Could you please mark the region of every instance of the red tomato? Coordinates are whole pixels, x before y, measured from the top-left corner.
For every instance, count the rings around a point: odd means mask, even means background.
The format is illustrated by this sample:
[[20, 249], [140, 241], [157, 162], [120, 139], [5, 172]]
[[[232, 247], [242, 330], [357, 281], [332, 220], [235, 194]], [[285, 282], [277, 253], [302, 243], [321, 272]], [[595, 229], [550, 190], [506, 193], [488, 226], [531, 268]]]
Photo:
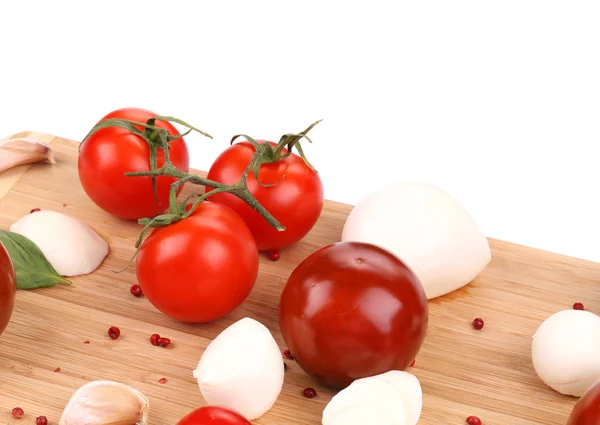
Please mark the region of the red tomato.
[[231, 410], [215, 406], [208, 406], [197, 409], [184, 417], [175, 425], [253, 425], [249, 421], [239, 414]]
[[252, 290], [258, 274], [259, 259], [255, 242], [248, 228], [241, 218], [228, 207], [207, 201], [201, 203], [191, 216], [168, 226], [154, 229], [144, 241], [139, 251], [136, 262], [136, 272], [139, 283], [146, 298], [159, 310], [169, 316], [180, 321], [197, 323], [215, 320], [229, 313], [242, 303]]
[[[86, 193], [96, 205], [108, 213], [124, 219], [136, 219], [156, 216], [168, 208], [169, 193], [170, 185], [177, 180], [171, 177], [163, 176], [157, 178], [157, 194], [160, 204], [154, 197], [151, 178], [146, 176], [128, 177], [123, 174], [129, 172], [150, 170], [150, 150], [147, 142], [129, 131], [118, 127], [110, 127], [100, 130], [91, 136], [82, 144], [79, 157], [78, 166], [80, 181]], [[172, 164], [183, 172], [189, 172], [189, 157], [187, 145], [182, 137], [169, 143], [170, 147], [169, 153]], [[118, 118], [144, 122], [158, 114], [138, 108], [127, 108], [114, 111], [103, 117], [100, 121], [110, 118]], [[170, 134], [176, 136], [180, 134], [174, 126], [165, 121], [157, 121], [156, 125], [169, 131]], [[162, 166], [164, 161], [163, 153], [160, 148], [157, 153], [157, 167]]]
[[10, 257], [3, 244], [0, 241], [0, 335], [4, 331], [10, 319], [13, 310], [16, 291], [16, 279], [14, 269]]
[[[312, 228], [319, 218], [323, 205], [323, 187], [319, 175], [308, 167], [298, 155], [293, 154], [275, 163], [261, 165], [258, 178], [264, 184], [279, 184], [269, 187], [263, 187], [257, 181], [253, 172], [249, 173], [247, 182], [249, 190], [256, 198], [287, 230], [278, 232], [244, 201], [231, 194], [226, 193], [210, 196], [211, 201], [221, 203], [234, 209], [248, 225], [254, 236], [259, 250], [283, 249], [294, 244], [303, 238]], [[227, 184], [233, 184], [239, 181], [256, 151], [250, 142], [241, 142], [233, 145], [220, 154], [212, 165], [207, 177], [212, 180]], [[274, 143], [257, 140], [258, 143], [269, 143], [275, 147]]]
[[570, 415], [567, 425], [600, 425], [600, 381], [599, 381], [586, 391], [586, 392], [578, 401], [575, 405]]
[[309, 374], [326, 385], [341, 389], [356, 379], [383, 373], [390, 370], [405, 370], [416, 356], [424, 340], [428, 324], [428, 305], [424, 290], [416, 275], [399, 259], [388, 251], [370, 244], [354, 242], [341, 242], [320, 249], [307, 258], [293, 271], [281, 295], [279, 314], [279, 323], [283, 338], [298, 364]]

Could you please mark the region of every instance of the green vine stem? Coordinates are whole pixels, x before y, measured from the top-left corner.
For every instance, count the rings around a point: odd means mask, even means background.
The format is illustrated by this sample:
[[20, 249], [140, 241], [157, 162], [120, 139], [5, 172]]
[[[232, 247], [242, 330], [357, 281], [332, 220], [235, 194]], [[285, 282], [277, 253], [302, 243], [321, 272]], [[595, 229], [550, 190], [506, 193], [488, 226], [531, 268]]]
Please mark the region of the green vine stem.
[[[231, 185], [227, 185], [204, 178], [196, 174], [183, 172], [172, 164], [169, 154], [169, 143], [194, 131], [212, 139], [212, 136], [181, 120], [175, 118], [163, 116], [157, 116], [150, 119], [145, 123], [124, 119], [108, 119], [96, 124], [84, 138], [82, 144], [92, 135], [104, 128], [117, 127], [125, 129], [145, 140], [150, 146], [150, 171], [128, 172], [125, 176], [148, 176], [152, 178], [154, 193], [156, 199], [156, 178], [160, 176], [174, 177], [178, 180], [171, 185], [169, 200], [169, 212], [152, 218], [143, 218], [138, 221], [144, 227], [135, 246], [139, 247], [147, 230], [151, 227], [163, 227], [183, 219], [192, 214], [198, 205], [212, 195], [218, 193], [230, 193], [240, 198], [256, 211], [274, 228], [282, 232], [286, 228], [263, 207], [247, 188], [247, 176], [252, 171], [258, 179], [258, 173], [262, 164], [274, 162], [291, 154], [291, 149], [296, 146], [305, 162], [309, 165], [301, 149], [299, 142], [303, 137], [309, 139], [305, 134], [320, 121], [318, 121], [299, 134], [289, 134], [283, 135], [275, 149], [268, 143], [258, 144], [251, 136], [241, 135], [233, 137], [232, 142], [239, 136], [243, 136], [251, 142], [256, 148], [255, 155], [238, 182]], [[177, 189], [187, 182], [208, 187], [214, 189], [198, 197], [188, 209], [188, 203], [195, 195], [191, 195], [181, 204], [177, 204]], [[172, 121], [188, 128], [186, 132], [179, 136], [173, 136], [167, 130], [155, 125], [156, 120]], [[157, 167], [157, 150], [162, 148], [164, 160], [161, 168]], [[288, 147], [288, 152], [284, 155], [280, 155], [284, 147]]]
[[[170, 187], [168, 212], [155, 217], [139, 219], [138, 223], [144, 226], [136, 243], [136, 248], [139, 249], [147, 231], [151, 228], [167, 226], [190, 216], [201, 202], [205, 201], [208, 197], [218, 193], [230, 193], [243, 200], [258, 213], [274, 228], [282, 232], [286, 228], [270, 213], [264, 208], [252, 194], [248, 188], [247, 181], [248, 173], [253, 172], [259, 184], [266, 186], [273, 186], [261, 183], [258, 179], [259, 172], [261, 165], [278, 161], [290, 155], [294, 146], [308, 167], [315, 171], [306, 158], [300, 144], [300, 139], [305, 138], [312, 143], [307, 133], [322, 120], [315, 122], [302, 132], [297, 134], [292, 133], [283, 135], [277, 145], [273, 147], [268, 143], [259, 143], [249, 136], [241, 134], [232, 137], [231, 144], [239, 137], [245, 137], [255, 148], [255, 154], [238, 182], [231, 185], [224, 184], [204, 178], [196, 174], [181, 171], [172, 164], [169, 154], [169, 143], [194, 131], [212, 139], [212, 136], [185, 122], [176, 118], [165, 116], [155, 116], [144, 123], [123, 119], [108, 119], [96, 124], [84, 138], [81, 145], [92, 135], [102, 129], [109, 127], [117, 127], [125, 129], [145, 140], [150, 146], [150, 171], [126, 172], [126, 176], [136, 177], [145, 176], [152, 178], [154, 194], [156, 199], [156, 178], [162, 176], [173, 177], [177, 179]], [[190, 195], [181, 203], [177, 203], [177, 189], [186, 182], [207, 187], [214, 189], [201, 195], [196, 193]], [[177, 136], [171, 135], [166, 129], [156, 126], [156, 120], [172, 121], [189, 129], [182, 134]], [[157, 154], [159, 148], [163, 150], [163, 163], [162, 167], [157, 167]], [[196, 198], [189, 207], [189, 201]], [[283, 148], [287, 148], [287, 152], [283, 153]]]

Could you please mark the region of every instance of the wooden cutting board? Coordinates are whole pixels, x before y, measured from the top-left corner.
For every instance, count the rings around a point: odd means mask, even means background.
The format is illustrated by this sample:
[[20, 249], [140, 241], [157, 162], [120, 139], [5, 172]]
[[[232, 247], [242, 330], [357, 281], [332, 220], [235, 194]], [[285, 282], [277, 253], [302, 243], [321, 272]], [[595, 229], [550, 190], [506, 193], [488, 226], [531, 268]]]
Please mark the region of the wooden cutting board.
[[[56, 153], [57, 164], [25, 166], [0, 174], [0, 228], [4, 229], [35, 207], [60, 211], [88, 223], [108, 241], [111, 250], [102, 267], [90, 275], [73, 279], [73, 285], [30, 291], [18, 291], [15, 310], [8, 328], [0, 338], [0, 423], [30, 424], [37, 415], [47, 415], [51, 425], [56, 425], [63, 409], [73, 392], [84, 383], [98, 379], [116, 380], [134, 386], [148, 396], [151, 404], [150, 423], [154, 425], [175, 424], [180, 417], [205, 404], [192, 373], [205, 347], [221, 331], [244, 316], [255, 318], [271, 329], [282, 350], [286, 348], [278, 330], [277, 309], [279, 295], [286, 279], [297, 264], [320, 247], [339, 241], [343, 223], [352, 206], [327, 201], [320, 221], [310, 234], [293, 248], [283, 251], [277, 263], [261, 257], [260, 274], [253, 292], [243, 305], [227, 317], [210, 324], [189, 325], [174, 321], [154, 309], [147, 299], [130, 296], [129, 286], [137, 282], [133, 268], [118, 274], [112, 272], [123, 268], [134, 252], [134, 244], [140, 229], [138, 225], [108, 216], [88, 199], [80, 185], [77, 172], [77, 143], [41, 133], [20, 133], [50, 142]], [[542, 384], [534, 372], [530, 356], [531, 337], [543, 320], [556, 311], [570, 308], [577, 300], [596, 313], [600, 313], [600, 264], [567, 257], [491, 239], [493, 261], [476, 280], [462, 289], [430, 302], [430, 324], [427, 337], [412, 372], [420, 379], [424, 394], [424, 403], [420, 425], [463, 424], [469, 415], [478, 415], [486, 425], [564, 424], [576, 399], [558, 394]], [[274, 425], [295, 424], [320, 425], [323, 408], [333, 395], [332, 391], [315, 384], [293, 361], [287, 361], [288, 367], [283, 390], [273, 409], [254, 423]], [[153, 332], [169, 337], [174, 343], [167, 349], [151, 346], [148, 338]], [[27, 414], [21, 421], [13, 421], [10, 412], [14, 406], [21, 406]], [[108, 326], [120, 326], [121, 338], [114, 341], [106, 336]], [[302, 389], [309, 386], [317, 388], [318, 396], [312, 400], [302, 397]], [[485, 319], [485, 329], [476, 332], [471, 325], [472, 318], [479, 316]], [[163, 385], [157, 381], [164, 377], [168, 380]], [[184, 194], [195, 188], [187, 186]]]

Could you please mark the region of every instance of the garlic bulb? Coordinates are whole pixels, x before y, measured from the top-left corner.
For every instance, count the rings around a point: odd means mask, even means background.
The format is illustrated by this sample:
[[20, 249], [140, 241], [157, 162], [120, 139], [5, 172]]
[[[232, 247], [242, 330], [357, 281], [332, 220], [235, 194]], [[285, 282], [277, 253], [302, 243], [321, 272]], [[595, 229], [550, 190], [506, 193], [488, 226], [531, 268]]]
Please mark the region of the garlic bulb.
[[20, 165], [45, 161], [53, 164], [55, 163], [52, 150], [49, 145], [41, 141], [29, 138], [13, 138], [0, 143], [0, 172]]
[[80, 387], [72, 397], [65, 408], [59, 421], [59, 425], [144, 425], [148, 424], [149, 403], [144, 394], [133, 388], [121, 383], [110, 381], [93, 381]]

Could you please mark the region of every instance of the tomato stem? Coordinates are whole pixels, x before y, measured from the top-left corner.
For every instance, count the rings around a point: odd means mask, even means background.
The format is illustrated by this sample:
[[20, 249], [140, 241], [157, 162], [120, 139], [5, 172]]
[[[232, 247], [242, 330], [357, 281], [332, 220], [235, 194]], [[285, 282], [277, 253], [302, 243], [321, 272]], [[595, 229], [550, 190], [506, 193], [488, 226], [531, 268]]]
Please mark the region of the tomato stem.
[[[305, 138], [310, 144], [312, 141], [306, 134], [323, 120], [318, 120], [312, 124], [302, 132], [296, 134], [290, 133], [283, 135], [274, 150], [274, 163], [292, 154], [292, 149], [295, 147], [306, 165], [315, 172], [317, 172], [307, 159], [300, 144], [300, 139]], [[287, 153], [282, 154], [283, 148], [287, 148]]]
[[[246, 183], [247, 177], [246, 172], [240, 181], [232, 185], [227, 185], [207, 179], [192, 173], [185, 173], [177, 169], [171, 164], [167, 162], [165, 157], [165, 166], [153, 171], [129, 172], [124, 174], [127, 176], [170, 176], [180, 179], [172, 184], [170, 190], [170, 208], [171, 214], [178, 214], [183, 218], [187, 217], [194, 211], [198, 204], [214, 194], [226, 192], [235, 195], [243, 200], [263, 217], [271, 226], [280, 231], [285, 230], [285, 227], [262, 206], [249, 190]], [[177, 189], [181, 184], [188, 182], [209, 187], [215, 189], [200, 196], [194, 203], [189, 211], [184, 211], [186, 205], [181, 206], [176, 203]], [[141, 219], [140, 224], [144, 224], [141, 221], [147, 219]]]
[[[178, 180], [171, 184], [169, 196], [169, 213], [150, 218], [141, 219], [137, 222], [145, 226], [135, 247], [139, 247], [146, 231], [151, 227], [163, 227], [183, 219], [192, 214], [198, 205], [213, 194], [227, 192], [239, 197], [262, 216], [271, 226], [280, 231], [286, 230], [284, 226], [263, 207], [247, 188], [247, 175], [251, 170], [250, 165], [238, 183], [227, 185], [204, 178], [196, 174], [181, 171], [172, 164], [169, 154], [169, 143], [194, 131], [212, 139], [212, 136], [183, 121], [176, 118], [165, 116], [155, 116], [144, 123], [123, 119], [112, 118], [99, 122], [85, 137], [82, 144], [94, 133], [108, 127], [117, 127], [125, 129], [145, 140], [150, 146], [150, 170], [124, 173], [126, 176], [137, 177], [146, 176], [152, 179], [155, 198], [157, 198], [156, 187], [156, 178], [162, 176], [176, 177]], [[193, 197], [189, 196], [183, 204], [177, 204], [177, 191], [180, 186], [188, 182], [198, 185], [207, 186], [214, 189], [198, 197], [188, 210], [187, 203]], [[274, 157], [272, 147], [267, 144], [258, 145], [254, 139], [244, 135], [248, 139], [253, 141], [258, 148], [255, 155], [256, 175], [260, 166], [259, 156], [264, 159], [272, 161]], [[188, 131], [178, 136], [172, 136], [167, 130], [155, 125], [156, 120], [171, 121], [187, 127]], [[157, 150], [162, 148], [164, 161], [161, 167], [157, 168]], [[263, 145], [268, 146], [271, 151], [266, 153]]]
[[[259, 176], [260, 167], [264, 164], [268, 164], [277, 162], [291, 155], [293, 147], [296, 147], [297, 151], [304, 162], [313, 172], [317, 172], [315, 168], [310, 164], [305, 155], [301, 146], [300, 141], [303, 137], [312, 143], [312, 141], [306, 134], [322, 120], [318, 120], [312, 124], [302, 132], [297, 134], [291, 133], [283, 135], [277, 145], [273, 147], [268, 143], [259, 143], [250, 136], [243, 134], [236, 134], [231, 141], [231, 145], [238, 137], [244, 137], [255, 149], [255, 154], [245, 171], [242, 177], [241, 183], [245, 184], [248, 175], [251, 171], [260, 185], [264, 187], [276, 186], [281, 181], [271, 184], [265, 184], [260, 181]], [[283, 153], [283, 148], [287, 148], [286, 153]]]

